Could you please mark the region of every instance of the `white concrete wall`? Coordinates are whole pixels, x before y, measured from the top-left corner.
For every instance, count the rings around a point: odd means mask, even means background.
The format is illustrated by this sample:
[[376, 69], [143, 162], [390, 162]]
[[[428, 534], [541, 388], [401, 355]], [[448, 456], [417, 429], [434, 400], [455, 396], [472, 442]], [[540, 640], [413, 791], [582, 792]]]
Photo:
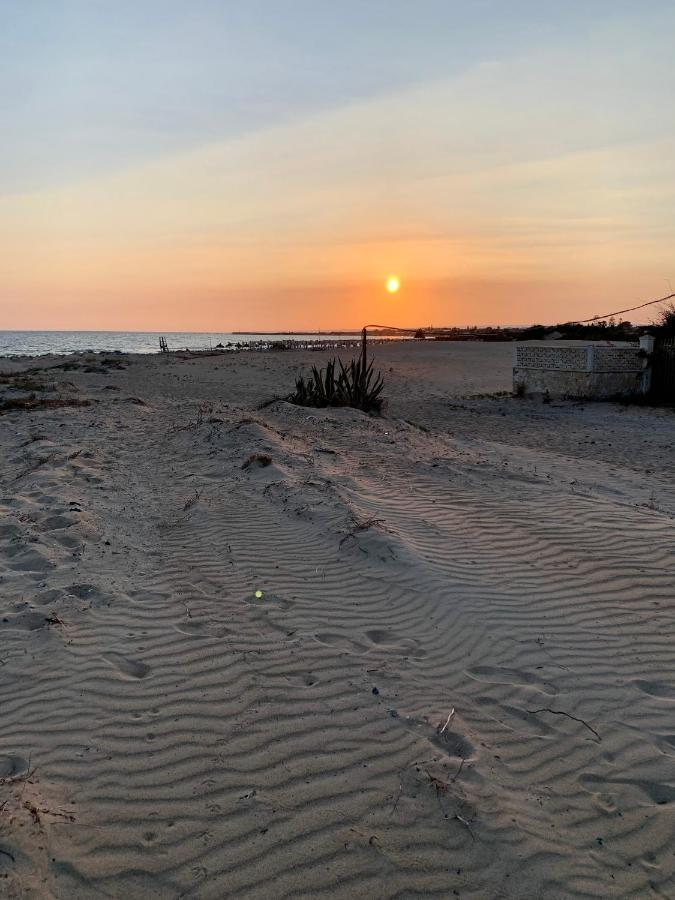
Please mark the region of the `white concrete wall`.
[[614, 397], [639, 395], [648, 392], [650, 381], [646, 347], [619, 342], [613, 344], [566, 341], [563, 345], [535, 342], [524, 342], [515, 344], [513, 376], [514, 392], [521, 394], [547, 394], [552, 397], [573, 397], [605, 399]]

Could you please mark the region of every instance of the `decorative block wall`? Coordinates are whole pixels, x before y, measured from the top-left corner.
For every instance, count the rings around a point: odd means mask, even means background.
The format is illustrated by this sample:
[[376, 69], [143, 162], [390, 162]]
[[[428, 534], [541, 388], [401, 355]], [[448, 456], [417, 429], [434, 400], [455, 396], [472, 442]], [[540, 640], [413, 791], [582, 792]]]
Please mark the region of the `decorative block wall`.
[[608, 398], [646, 393], [649, 385], [649, 372], [646, 355], [639, 346], [607, 346], [591, 344], [584, 342], [571, 343], [563, 346], [533, 343], [516, 344], [513, 374], [514, 391], [527, 394], [547, 394], [559, 397]]
[[578, 348], [536, 345], [530, 344], [516, 344], [516, 367], [523, 368], [569, 370], [585, 371], [587, 363], [587, 346]]

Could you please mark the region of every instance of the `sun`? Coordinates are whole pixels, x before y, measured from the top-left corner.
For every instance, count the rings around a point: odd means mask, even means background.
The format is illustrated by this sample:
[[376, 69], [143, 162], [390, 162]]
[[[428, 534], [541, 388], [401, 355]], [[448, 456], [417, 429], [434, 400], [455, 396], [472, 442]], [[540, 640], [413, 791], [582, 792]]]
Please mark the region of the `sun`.
[[386, 285], [386, 289], [388, 293], [393, 294], [397, 293], [400, 289], [401, 284], [398, 276], [393, 275], [387, 278]]

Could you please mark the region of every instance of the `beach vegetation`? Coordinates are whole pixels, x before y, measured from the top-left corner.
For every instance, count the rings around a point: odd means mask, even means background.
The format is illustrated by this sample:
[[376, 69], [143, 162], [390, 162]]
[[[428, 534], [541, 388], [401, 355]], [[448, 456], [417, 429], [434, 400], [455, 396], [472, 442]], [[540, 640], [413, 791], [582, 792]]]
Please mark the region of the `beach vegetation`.
[[4, 385], [10, 390], [31, 392], [55, 390], [53, 384], [49, 384], [37, 380], [29, 376], [10, 374], [0, 374], [0, 385]]
[[264, 468], [270, 466], [273, 462], [272, 457], [268, 454], [252, 453], [242, 465], [242, 469], [255, 468]]
[[56, 409], [68, 407], [82, 407], [91, 405], [91, 400], [71, 397], [53, 397], [51, 398], [39, 397], [34, 393], [27, 396], [19, 398], [5, 398], [0, 400], [0, 413], [15, 411], [27, 411], [47, 409]]
[[577, 340], [616, 340], [629, 341], [636, 340], [640, 332], [640, 328], [629, 321], [611, 317], [607, 320], [599, 319], [590, 323], [577, 323], [573, 322], [559, 323], [555, 326], [533, 325], [523, 331], [517, 336], [517, 340], [537, 340], [554, 339]]
[[346, 365], [339, 359], [330, 361], [324, 370], [313, 366], [310, 374], [297, 377], [295, 391], [287, 398], [289, 402], [302, 406], [319, 408], [328, 407], [351, 407], [367, 412], [380, 412], [383, 403], [382, 392], [384, 385], [384, 380], [380, 372], [375, 373], [372, 361], [365, 366], [361, 358], [351, 361]]
[[655, 323], [654, 324], [660, 333], [666, 335], [671, 336], [675, 335], [675, 303], [670, 303], [661, 310]]

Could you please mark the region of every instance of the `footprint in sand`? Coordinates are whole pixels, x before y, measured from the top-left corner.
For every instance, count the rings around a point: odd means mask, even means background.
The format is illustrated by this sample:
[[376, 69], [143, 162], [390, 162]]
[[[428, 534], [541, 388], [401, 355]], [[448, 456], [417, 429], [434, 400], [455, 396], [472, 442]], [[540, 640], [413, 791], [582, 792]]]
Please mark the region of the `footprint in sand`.
[[314, 636], [318, 642], [327, 646], [333, 647], [341, 651], [349, 653], [360, 652], [364, 652], [368, 649], [365, 644], [361, 644], [345, 636], [336, 633], [328, 632], [317, 632]]
[[476, 750], [471, 741], [458, 731], [451, 728], [446, 728], [442, 730], [436, 729], [425, 720], [410, 717], [396, 716], [392, 717], [407, 730], [418, 734], [451, 759], [469, 760], [475, 755]]
[[525, 671], [516, 669], [487, 666], [475, 666], [466, 670], [466, 674], [475, 680], [487, 683], [534, 687], [541, 692], [554, 696], [558, 693], [558, 689], [552, 684]]
[[33, 603], [43, 606], [53, 603], [63, 596], [63, 591], [56, 589], [48, 589], [36, 594], [33, 598]]
[[633, 681], [634, 686], [644, 693], [657, 698], [671, 701], [675, 701], [675, 687], [660, 682], [641, 680]]
[[420, 658], [426, 656], [426, 651], [420, 649], [419, 644], [416, 640], [412, 639], [401, 638], [390, 630], [383, 628], [373, 628], [364, 632], [364, 640], [362, 641], [333, 632], [318, 632], [314, 636], [317, 641], [327, 646], [331, 646], [348, 653], [380, 653], [385, 652], [389, 656], [393, 655], [404, 657]]
[[0, 628], [4, 628], [13, 630], [36, 631], [45, 627], [48, 623], [44, 614], [28, 610], [18, 613], [13, 616], [6, 616], [0, 619]]
[[97, 586], [90, 584], [72, 584], [67, 589], [69, 594], [79, 599], [87, 601], [92, 608], [97, 608], [111, 605], [112, 601], [112, 597], [100, 590]]
[[249, 604], [267, 609], [272, 609], [289, 610], [294, 604], [294, 602], [285, 598], [282, 598], [275, 594], [262, 591], [257, 591], [253, 594], [249, 595], [244, 598], [244, 602]]
[[116, 652], [102, 654], [102, 658], [116, 669], [122, 675], [134, 679], [142, 679], [148, 676], [151, 670], [149, 666], [142, 662], [130, 659]]
[[16, 571], [28, 573], [35, 573], [39, 575], [43, 575], [55, 568], [55, 563], [44, 554], [32, 547], [27, 547], [21, 543], [16, 545], [5, 548], [4, 552], [5, 556], [9, 559], [8, 568]]
[[294, 673], [283, 675], [284, 679], [288, 684], [299, 685], [306, 687], [312, 687], [318, 684], [320, 680], [319, 678], [311, 673], [304, 673], [302, 674]]
[[636, 788], [652, 802], [657, 805], [666, 805], [675, 801], [675, 785], [660, 782], [649, 779], [609, 778], [590, 773], [579, 776], [578, 780], [582, 787], [594, 794], [598, 793], [606, 785], [612, 785], [632, 787]]
[[472, 743], [463, 735], [447, 728], [444, 732], [433, 732], [429, 737], [430, 742], [450, 757], [464, 760], [470, 758], [474, 755], [475, 749]]
[[675, 734], [657, 734], [655, 737], [660, 750], [667, 755], [672, 756], [675, 749]]
[[84, 600], [90, 599], [94, 594], [94, 596], [98, 593], [98, 589], [96, 586], [89, 584], [72, 584], [67, 589], [71, 595]]
[[[651, 744], [659, 753], [672, 759], [675, 758], [675, 733], [669, 732], [661, 732], [657, 731], [651, 732], [647, 730], [643, 727], [624, 724], [624, 727], [635, 735], [639, 736], [640, 740], [646, 741]], [[605, 754], [610, 762], [614, 761], [612, 757]]]
[[548, 724], [539, 716], [517, 706], [497, 703], [488, 697], [478, 697], [474, 699], [478, 705], [482, 706], [494, 721], [498, 722], [507, 729], [516, 733], [532, 734], [538, 737], [547, 737], [554, 734], [558, 734], [557, 730]]
[[394, 632], [385, 628], [374, 628], [366, 631], [365, 636], [377, 650], [381, 650], [385, 651], [389, 654], [395, 654], [403, 656], [410, 656], [414, 658], [422, 658], [426, 656], [426, 651], [420, 648], [417, 640], [410, 638], [401, 638]]
[[77, 523], [77, 519], [75, 517], [59, 514], [44, 519], [41, 524], [41, 529], [44, 531], [51, 531], [63, 529], [71, 527]]
[[10, 540], [19, 537], [21, 533], [21, 529], [18, 523], [11, 521], [9, 521], [4, 523], [0, 524], [0, 539]]
[[12, 779], [23, 776], [28, 770], [28, 764], [26, 760], [19, 755], [13, 754], [0, 755], [0, 779]]
[[145, 591], [131, 590], [126, 595], [132, 603], [143, 604], [163, 604], [171, 595], [167, 592], [149, 590]]
[[183, 634], [193, 637], [211, 637], [222, 638], [230, 635], [234, 632], [226, 626], [217, 624], [208, 620], [187, 620], [174, 625], [175, 630]]

